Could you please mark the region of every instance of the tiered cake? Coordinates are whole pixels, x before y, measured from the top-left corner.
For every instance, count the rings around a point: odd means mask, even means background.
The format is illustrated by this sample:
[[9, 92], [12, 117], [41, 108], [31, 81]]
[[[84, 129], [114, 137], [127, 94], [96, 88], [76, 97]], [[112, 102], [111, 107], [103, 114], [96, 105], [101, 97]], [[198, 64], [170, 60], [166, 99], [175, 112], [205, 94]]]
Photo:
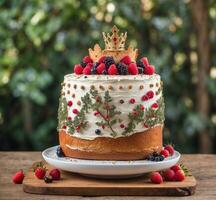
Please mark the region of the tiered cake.
[[131, 160], [144, 159], [150, 154], [155, 151], [159, 152], [162, 147], [162, 132], [164, 120], [164, 105], [162, 93], [162, 83], [158, 74], [154, 73], [154, 66], [150, 65], [146, 57], [137, 60], [137, 49], [130, 47], [125, 50], [126, 33], [118, 34], [119, 30], [114, 26], [111, 34], [102, 34], [105, 42], [105, 48], [103, 51], [97, 43], [93, 49], [89, 49], [89, 56], [84, 57], [83, 61], [79, 64], [75, 65], [74, 70], [75, 73], [66, 75], [62, 84], [62, 88], [59, 106], [58, 118], [59, 122], [58, 128], [60, 145], [65, 155], [69, 157], [100, 160]]

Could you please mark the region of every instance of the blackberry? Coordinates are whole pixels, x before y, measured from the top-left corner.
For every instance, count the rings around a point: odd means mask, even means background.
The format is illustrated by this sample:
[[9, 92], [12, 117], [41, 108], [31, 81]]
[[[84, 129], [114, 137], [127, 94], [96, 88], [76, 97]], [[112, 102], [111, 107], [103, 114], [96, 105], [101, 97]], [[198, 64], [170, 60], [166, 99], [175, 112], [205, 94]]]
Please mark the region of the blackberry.
[[165, 159], [164, 156], [160, 155], [159, 154], [160, 161], [163, 161]]
[[145, 159], [152, 161], [156, 160], [154, 159], [156, 158], [152, 155], [150, 155]]
[[112, 56], [109, 56], [104, 59], [104, 63], [106, 68], [107, 71], [109, 67], [109, 66], [113, 64], [115, 64], [115, 62]]
[[107, 75], [108, 73], [105, 69], [102, 73], [103, 75]]
[[145, 66], [141, 60], [138, 60], [136, 63], [138, 68], [139, 74], [142, 74], [144, 71], [146, 66]]
[[59, 145], [56, 151], [57, 156], [60, 157], [65, 157], [64, 152], [63, 152], [61, 147]]
[[143, 68], [139, 67], [138, 66], [138, 70], [139, 74], [143, 74], [144, 70]]
[[86, 67], [87, 63], [86, 63], [82, 61], [80, 64], [83, 68]]
[[159, 156], [158, 152], [154, 151], [152, 155], [155, 157]]
[[96, 63], [94, 63], [91, 69], [91, 74], [97, 74], [97, 68], [99, 64], [97, 61]]
[[127, 65], [126, 65], [123, 63], [119, 63], [117, 66], [119, 76], [120, 75], [127, 75], [128, 74], [128, 70]]
[[53, 180], [51, 176], [49, 175], [44, 177], [44, 181], [47, 183], [52, 183], [52, 179]]
[[97, 135], [100, 135], [101, 133], [100, 129], [96, 129], [95, 132]]

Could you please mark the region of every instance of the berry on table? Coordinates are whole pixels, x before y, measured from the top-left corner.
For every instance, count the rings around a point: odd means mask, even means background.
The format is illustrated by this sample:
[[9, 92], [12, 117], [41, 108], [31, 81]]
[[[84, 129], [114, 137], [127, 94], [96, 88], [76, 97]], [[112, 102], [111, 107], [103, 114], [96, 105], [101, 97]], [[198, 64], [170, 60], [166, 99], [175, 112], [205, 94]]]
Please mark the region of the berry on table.
[[183, 181], [185, 178], [185, 174], [183, 170], [179, 170], [175, 172], [175, 178], [174, 176], [175, 181]]
[[25, 176], [22, 170], [21, 170], [17, 172], [16, 172], [12, 178], [12, 180], [14, 184], [22, 184], [23, 180]]
[[124, 56], [121, 60], [120, 62], [125, 63], [123, 64], [129, 65], [131, 62], [131, 58], [128, 56]]
[[166, 181], [174, 181], [175, 179], [175, 172], [171, 169], [167, 169], [164, 173], [164, 177]]
[[59, 169], [52, 169], [49, 173], [49, 174], [52, 178], [54, 180], [59, 180], [61, 176], [61, 173]]
[[65, 157], [64, 153], [61, 147], [59, 145], [56, 151], [57, 156], [60, 157]]
[[169, 155], [169, 151], [165, 150], [167, 149], [162, 149], [164, 150], [161, 150], [160, 155], [164, 156], [166, 159]]
[[82, 61], [86, 63], [92, 63], [94, 61], [89, 57], [91, 56], [85, 56]]
[[43, 167], [40, 167], [36, 168], [35, 172], [35, 176], [39, 179], [43, 179], [45, 177], [46, 173], [46, 169]]
[[83, 73], [83, 67], [81, 65], [77, 64], [74, 66], [74, 73], [78, 75]]
[[117, 73], [117, 69], [115, 64], [113, 64], [109, 67], [108, 72], [108, 74], [111, 75], [116, 75]]
[[44, 182], [48, 183], [52, 183], [53, 180], [51, 176], [50, 175], [46, 175], [44, 178]]
[[87, 66], [83, 69], [83, 74], [88, 75], [92, 74], [91, 73], [91, 67]]
[[173, 155], [174, 154], [174, 150], [173, 146], [169, 145], [167, 145], [163, 148], [167, 150], [168, 150], [170, 155]]
[[163, 179], [160, 173], [158, 172], [152, 172], [150, 176], [150, 177], [152, 183], [159, 184], [163, 183]]
[[154, 74], [155, 70], [155, 67], [153, 65], [149, 65], [145, 67], [144, 74], [150, 75]]
[[175, 172], [179, 171], [177, 170], [181, 170], [181, 169], [180, 165], [177, 164], [173, 166], [169, 169], [171, 169]]
[[129, 73], [133, 75], [137, 75], [138, 73], [138, 69], [136, 63], [131, 63], [128, 67], [128, 69]]
[[105, 69], [105, 65], [106, 64], [102, 63], [100, 64], [99, 64], [97, 68], [97, 72], [98, 74], [102, 74]]

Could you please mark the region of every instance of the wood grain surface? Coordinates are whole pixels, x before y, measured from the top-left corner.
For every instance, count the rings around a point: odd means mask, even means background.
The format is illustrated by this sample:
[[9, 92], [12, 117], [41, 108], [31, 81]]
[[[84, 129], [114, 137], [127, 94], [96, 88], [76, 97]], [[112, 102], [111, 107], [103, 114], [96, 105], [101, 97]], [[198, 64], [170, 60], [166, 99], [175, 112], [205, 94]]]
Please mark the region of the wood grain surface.
[[[63, 200], [71, 199], [74, 200], [83, 200], [81, 199], [89, 200], [93, 199], [100, 200], [114, 200], [112, 199], [121, 200], [130, 200], [139, 199], [137, 200], [146, 199], [158, 199], [162, 200], [173, 199], [182, 199], [182, 197], [156, 197], [122, 196], [112, 196], [90, 197], [75, 196], [47, 195], [39, 195], [31, 194], [23, 192], [22, 185], [14, 185], [11, 180], [12, 175], [19, 169], [27, 170], [34, 162], [42, 159], [41, 152], [0, 152], [0, 200], [7, 200], [11, 199], [16, 200], [56, 200], [54, 199]], [[183, 155], [181, 161], [190, 169], [192, 174], [196, 177], [197, 181], [197, 185], [196, 192], [194, 195], [183, 198], [184, 199], [197, 199], [201, 200], [208, 199], [216, 199], [216, 155], [202, 155], [199, 154], [195, 155]]]

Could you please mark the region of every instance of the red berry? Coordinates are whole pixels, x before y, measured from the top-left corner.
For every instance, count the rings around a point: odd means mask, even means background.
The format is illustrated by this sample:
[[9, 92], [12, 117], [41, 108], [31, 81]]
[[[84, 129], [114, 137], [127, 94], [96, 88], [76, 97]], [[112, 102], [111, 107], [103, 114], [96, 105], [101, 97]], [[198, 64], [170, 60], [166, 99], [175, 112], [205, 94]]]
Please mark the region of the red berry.
[[157, 184], [163, 183], [163, 179], [160, 173], [158, 172], [152, 172], [150, 176], [151, 182]]
[[75, 115], [76, 113], [77, 115], [78, 111], [77, 109], [73, 109], [72, 111]]
[[49, 174], [52, 178], [54, 180], [59, 180], [61, 175], [60, 170], [58, 169], [54, 169], [52, 170], [51, 170]]
[[144, 127], [147, 128], [148, 128], [148, 125], [144, 123]]
[[79, 75], [80, 74], [84, 73], [83, 72], [83, 67], [81, 65], [77, 64], [74, 66], [74, 73]]
[[41, 167], [38, 167], [35, 171], [35, 176], [39, 179], [43, 179], [45, 176], [46, 172], [45, 168]]
[[142, 97], [142, 101], [147, 101], [149, 99], [147, 95], [143, 95]]
[[149, 63], [147, 57], [142, 57], [144, 58], [141, 58], [142, 63], [146, 66], [145, 67], [149, 66]]
[[126, 56], [122, 58], [120, 62], [125, 63], [123, 64], [129, 65], [131, 62], [131, 58], [128, 56]]
[[128, 69], [129, 73], [133, 75], [137, 75], [138, 73], [138, 69], [136, 63], [131, 63], [128, 67]]
[[169, 151], [168, 151], [164, 149], [162, 151], [161, 149], [160, 155], [164, 156], [165, 158], [169, 156]]
[[181, 170], [181, 169], [180, 165], [177, 164], [173, 166], [169, 169], [171, 169], [175, 172], [179, 171], [177, 170]]
[[107, 56], [102, 56], [98, 61], [99, 63], [103, 63], [106, 57]]
[[65, 125], [61, 127], [63, 128], [61, 129], [66, 129], [68, 127]]
[[156, 103], [155, 103], [151, 105], [151, 108], [155, 109], [158, 108], [158, 104]]
[[148, 91], [146, 94], [149, 99], [152, 99], [154, 96], [154, 92], [152, 91]]
[[129, 103], [134, 104], [135, 103], [135, 99], [133, 98], [129, 100]]
[[152, 65], [148, 65], [150, 66], [146, 66], [144, 70], [144, 74], [150, 75], [154, 74], [155, 70], [155, 67]]
[[125, 128], [125, 125], [124, 124], [120, 124], [120, 128]]
[[146, 108], [142, 105], [140, 106], [141, 110], [144, 110]]
[[70, 120], [71, 122], [72, 118], [70, 116], [67, 118], [69, 122]]
[[92, 74], [91, 73], [91, 68], [88, 66], [86, 66], [83, 70], [83, 74], [88, 75]]
[[68, 101], [67, 105], [70, 107], [74, 104], [73, 103], [72, 101]]
[[92, 68], [93, 67], [93, 63], [89, 63], [85, 66], [88, 67]]
[[185, 174], [183, 170], [179, 170], [175, 172], [175, 177], [173, 178], [177, 181], [183, 181], [185, 178]]
[[97, 67], [97, 72], [98, 74], [102, 74], [102, 73], [105, 69], [105, 65], [106, 64], [102, 63], [98, 65], [100, 66]]
[[168, 150], [170, 155], [173, 155], [174, 153], [174, 148], [170, 145], [166, 145], [164, 149]]
[[18, 184], [22, 184], [24, 177], [25, 176], [22, 170], [21, 170], [17, 172], [13, 175], [12, 179], [13, 183]]
[[164, 173], [164, 177], [166, 181], [174, 181], [175, 179], [174, 180], [175, 176], [175, 172], [171, 169], [167, 169]]
[[93, 61], [89, 56], [85, 56], [83, 59], [83, 62], [88, 63], [92, 63]]
[[108, 74], [111, 75], [116, 75], [118, 71], [115, 64], [114, 64], [110, 65], [110, 66], [108, 70]]
[[100, 113], [97, 111], [93, 113], [95, 114], [94, 115], [96, 116]]

